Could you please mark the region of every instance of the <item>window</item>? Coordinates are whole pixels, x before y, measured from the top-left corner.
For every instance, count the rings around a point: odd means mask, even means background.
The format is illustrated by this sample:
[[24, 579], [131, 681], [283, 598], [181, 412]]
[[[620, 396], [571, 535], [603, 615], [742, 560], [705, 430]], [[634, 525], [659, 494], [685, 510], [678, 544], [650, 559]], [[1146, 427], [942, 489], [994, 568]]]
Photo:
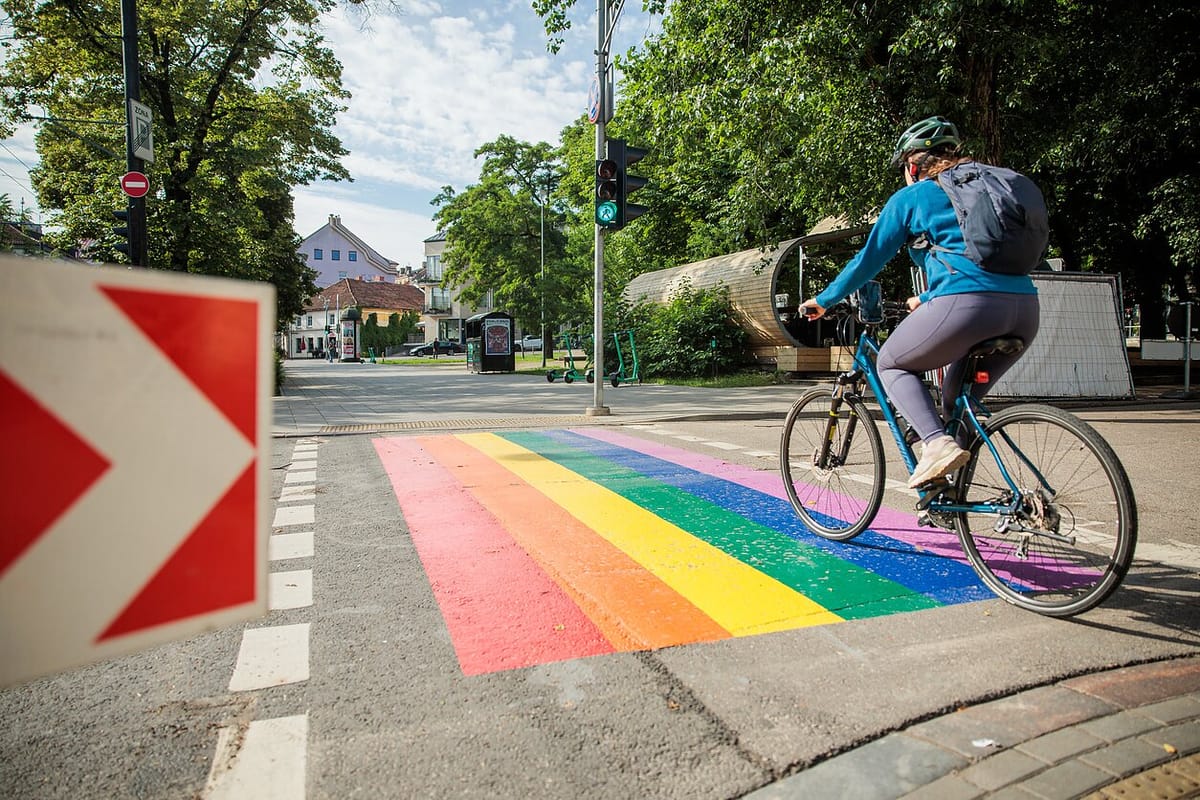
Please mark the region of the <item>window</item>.
[[357, 251], [351, 250], [348, 253], [348, 260], [351, 262], [357, 262]]
[[319, 248], [314, 248], [313, 255], [314, 260], [323, 260], [323, 250]]
[[328, 324], [332, 326], [336, 324], [336, 314], [328, 314]]
[[339, 249], [332, 249], [331, 252], [331, 260], [335, 261], [339, 261], [341, 253]]
[[311, 315], [307, 316], [307, 323], [306, 327], [310, 328], [313, 327], [313, 317], [314, 316]]
[[338, 277], [340, 281], [340, 279], [344, 279], [348, 277], [348, 272], [344, 270], [340, 270], [338, 273]]
[[429, 280], [441, 280], [442, 274], [441, 255], [431, 255], [426, 257], [426, 275]]
[[296, 317], [294, 323], [294, 327], [298, 328], [301, 327], [302, 323], [302, 318], [300, 317]]

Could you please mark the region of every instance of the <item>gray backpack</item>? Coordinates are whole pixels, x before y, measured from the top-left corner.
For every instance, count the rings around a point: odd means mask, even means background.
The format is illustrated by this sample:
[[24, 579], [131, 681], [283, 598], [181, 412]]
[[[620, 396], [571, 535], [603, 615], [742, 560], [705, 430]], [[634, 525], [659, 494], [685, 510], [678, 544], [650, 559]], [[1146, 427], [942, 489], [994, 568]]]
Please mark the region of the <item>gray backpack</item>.
[[[1027, 275], [1044, 259], [1049, 233], [1047, 209], [1041, 191], [1028, 177], [1009, 169], [968, 161], [944, 171], [935, 178], [951, 201], [964, 237], [966, 252], [960, 253], [987, 271], [1010, 275]], [[927, 237], [921, 236], [912, 246], [920, 249], [922, 244], [934, 251], [955, 252], [929, 242]]]

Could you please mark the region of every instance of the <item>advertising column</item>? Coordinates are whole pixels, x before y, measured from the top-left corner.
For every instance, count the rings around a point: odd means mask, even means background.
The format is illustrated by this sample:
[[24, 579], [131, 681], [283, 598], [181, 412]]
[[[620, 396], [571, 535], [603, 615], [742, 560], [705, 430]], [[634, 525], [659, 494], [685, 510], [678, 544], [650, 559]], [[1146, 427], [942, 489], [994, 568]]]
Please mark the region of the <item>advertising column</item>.
[[361, 317], [361, 312], [356, 308], [349, 308], [343, 313], [341, 321], [340, 343], [341, 349], [340, 360], [344, 362], [356, 362], [360, 360], [358, 356], [357, 327]]

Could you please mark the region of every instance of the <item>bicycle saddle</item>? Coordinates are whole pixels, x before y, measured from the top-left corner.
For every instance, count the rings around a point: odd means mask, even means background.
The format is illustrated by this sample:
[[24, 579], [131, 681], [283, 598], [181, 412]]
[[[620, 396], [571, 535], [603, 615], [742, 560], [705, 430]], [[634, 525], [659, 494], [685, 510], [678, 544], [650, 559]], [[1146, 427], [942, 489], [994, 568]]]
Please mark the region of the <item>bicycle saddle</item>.
[[997, 353], [1004, 354], [1014, 354], [1020, 352], [1024, 349], [1025, 343], [1021, 337], [996, 337], [979, 342], [968, 351], [968, 357], [979, 357]]

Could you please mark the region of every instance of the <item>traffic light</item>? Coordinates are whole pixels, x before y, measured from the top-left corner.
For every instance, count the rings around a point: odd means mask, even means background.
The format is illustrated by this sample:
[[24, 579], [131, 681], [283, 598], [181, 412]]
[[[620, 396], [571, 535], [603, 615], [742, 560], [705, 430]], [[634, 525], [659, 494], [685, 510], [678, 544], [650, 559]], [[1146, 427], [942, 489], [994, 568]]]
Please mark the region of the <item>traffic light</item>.
[[628, 196], [648, 183], [646, 178], [630, 174], [628, 169], [647, 155], [647, 150], [628, 146], [622, 139], [611, 139], [606, 142], [607, 158], [596, 161], [596, 199], [595, 221], [600, 227], [615, 230], [621, 228], [630, 221], [648, 210], [646, 206], [629, 203]]
[[129, 222], [130, 216], [129, 209], [124, 210], [118, 210], [113, 212], [114, 216], [123, 224], [121, 226], [112, 228], [112, 232], [123, 239], [113, 248], [127, 257], [131, 256], [131, 241], [132, 243], [131, 231]]
[[622, 227], [649, 210], [647, 206], [631, 203], [627, 200], [631, 194], [649, 183], [646, 178], [631, 174], [628, 170], [648, 154], [647, 150], [626, 145], [624, 140], [615, 139], [608, 142], [608, 157], [618, 164], [618, 194], [617, 198], [619, 223], [617, 227]]
[[618, 199], [619, 193], [619, 171], [618, 162], [609, 158], [596, 161], [595, 177], [596, 181], [595, 196], [595, 221], [601, 228], [620, 228]]

